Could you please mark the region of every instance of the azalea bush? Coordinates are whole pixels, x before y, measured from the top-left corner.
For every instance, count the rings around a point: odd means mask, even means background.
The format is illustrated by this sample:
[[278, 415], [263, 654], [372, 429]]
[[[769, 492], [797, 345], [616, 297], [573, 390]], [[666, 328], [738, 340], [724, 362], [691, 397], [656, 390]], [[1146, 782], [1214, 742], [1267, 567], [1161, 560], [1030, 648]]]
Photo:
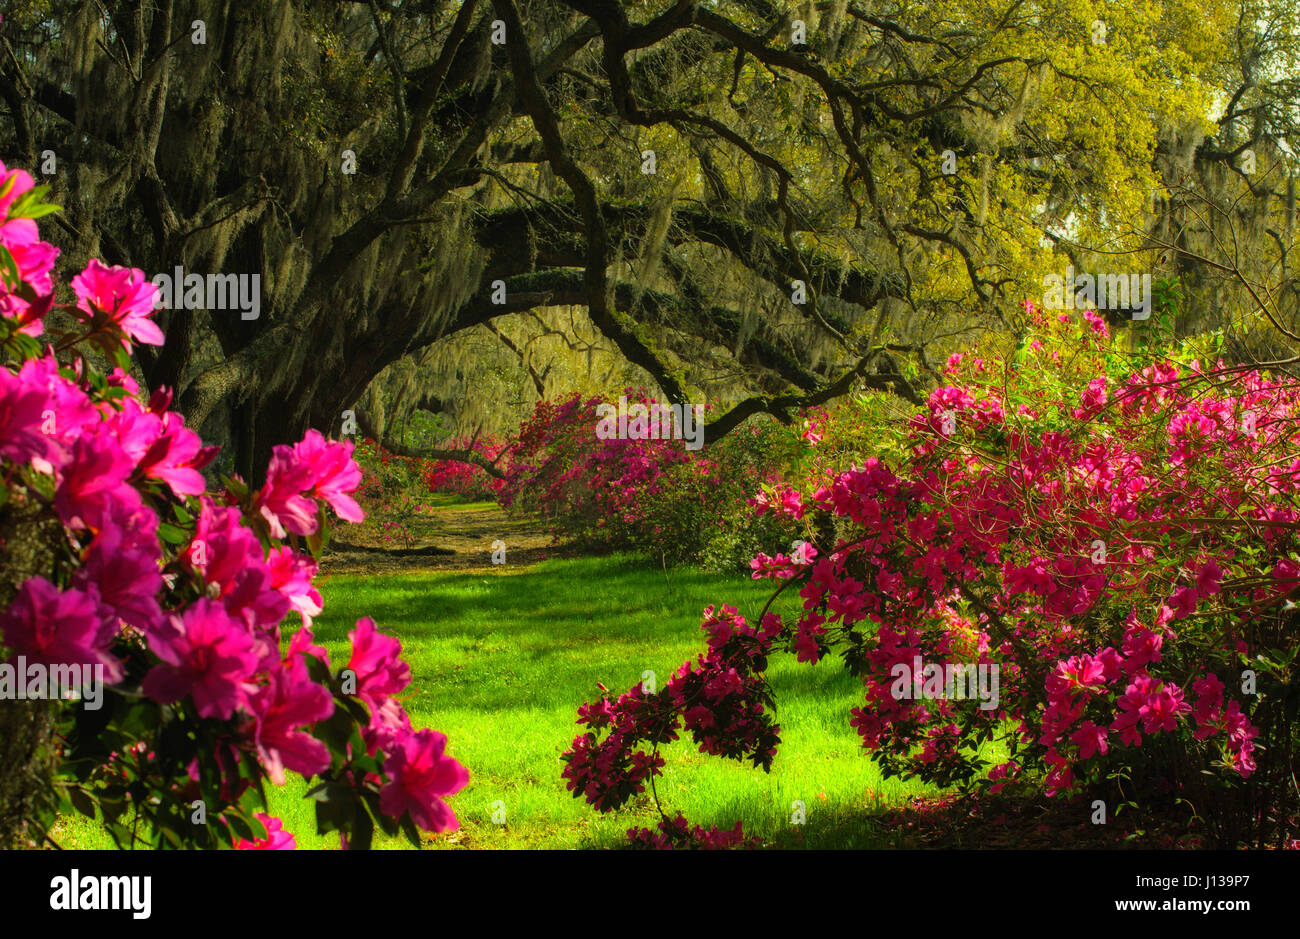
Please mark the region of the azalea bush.
[[[885, 775], [977, 790], [1080, 800], [1081, 817], [1137, 809], [1188, 823], [1218, 846], [1287, 844], [1300, 826], [1295, 782], [1300, 676], [1296, 667], [1300, 448], [1300, 393], [1291, 379], [1200, 361], [1190, 346], [1165, 355], [1121, 352], [1100, 316], [1051, 316], [1026, 303], [1031, 330], [1017, 345], [954, 355], [923, 410], [878, 426], [881, 452], [901, 454], [893, 463], [872, 457], [804, 484], [796, 479], [769, 486], [754, 500], [757, 510], [801, 525], [806, 539], [789, 551], [755, 556], [752, 575], [778, 584], [766, 607], [747, 616], [725, 603], [704, 611], [707, 648], [654, 693], [641, 687], [582, 705], [577, 721], [586, 728], [563, 756], [568, 789], [601, 811], [615, 810], [640, 794], [666, 766], [660, 748], [686, 734], [702, 752], [771, 768], [781, 734], [765, 672], [773, 654], [790, 654], [811, 668], [832, 656], [863, 682], [863, 701], [846, 716]], [[947, 666], [980, 666], [999, 678], [996, 697], [954, 694], [943, 679]], [[798, 596], [798, 613], [783, 616], [773, 608], [779, 595]]]
[[[423, 480], [429, 492], [454, 495], [469, 501], [493, 500], [504, 486], [504, 481], [487, 473], [481, 466], [459, 460], [441, 459], [427, 461], [423, 470]], [[509, 445], [494, 437], [483, 438], [476, 436], [454, 438], [442, 445], [441, 449], [470, 451], [489, 461], [496, 462]]]
[[[8, 666], [89, 667], [103, 680], [101, 704], [61, 699], [29, 687], [25, 701], [0, 682], [0, 734], [11, 757], [0, 802], [0, 836], [8, 843], [33, 844], [45, 837], [61, 812], [99, 819], [118, 846], [292, 848], [295, 838], [266, 812], [265, 783], [284, 785], [290, 772], [310, 780], [319, 833], [337, 832], [346, 847], [369, 847], [375, 828], [419, 842], [419, 831], [440, 832], [458, 825], [445, 800], [468, 782], [465, 769], [448, 754], [442, 733], [412, 727], [398, 697], [412, 679], [398, 640], [382, 633], [369, 618], [356, 621], [349, 660], [336, 668], [312, 638], [312, 618], [321, 612], [321, 597], [312, 584], [332, 511], [341, 521], [360, 522], [364, 514], [352, 496], [363, 478], [349, 443], [329, 441], [313, 429], [297, 444], [276, 446], [260, 489], [232, 476], [211, 489], [202, 472], [216, 455], [171, 407], [168, 388], [144, 395], [128, 369], [135, 344], [160, 345], [165, 337], [152, 320], [156, 291], [142, 271], [92, 262], [69, 283], [76, 303], [59, 303], [53, 270], [59, 252], [39, 238], [35, 219], [54, 211], [27, 172], [0, 168], [0, 469], [5, 481], [0, 493], [0, 655]], [[53, 311], [72, 328], [46, 328]]]
[[380, 446], [370, 437], [357, 442], [354, 456], [364, 476], [354, 495], [366, 518], [349, 533], [349, 541], [356, 541], [369, 547], [412, 548], [418, 539], [412, 523], [433, 511], [428, 499], [429, 493], [423, 479], [429, 461], [394, 454]]
[[[775, 478], [779, 461], [795, 435], [774, 422], [759, 421], [699, 450], [688, 450], [681, 439], [601, 439], [596, 431], [600, 398], [574, 395], [560, 402], [539, 402], [510, 449], [505, 481], [497, 497], [504, 506], [525, 511], [543, 520], [557, 536], [567, 536], [590, 546], [635, 550], [669, 563], [704, 559], [714, 568], [732, 567], [746, 548], [751, 558], [756, 536], [764, 545], [783, 544], [793, 528], [782, 524], [754, 526], [753, 514], [744, 501], [769, 477]], [[646, 394], [627, 389], [629, 402], [650, 406], [657, 402]]]

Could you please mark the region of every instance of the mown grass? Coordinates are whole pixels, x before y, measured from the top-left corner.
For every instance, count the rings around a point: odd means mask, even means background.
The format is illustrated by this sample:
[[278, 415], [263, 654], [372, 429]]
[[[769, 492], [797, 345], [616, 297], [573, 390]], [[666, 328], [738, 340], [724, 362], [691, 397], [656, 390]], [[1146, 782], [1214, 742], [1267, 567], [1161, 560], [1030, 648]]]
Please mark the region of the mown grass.
[[[708, 604], [732, 603], [752, 620], [770, 593], [770, 584], [706, 574], [686, 568], [664, 571], [639, 558], [615, 555], [457, 573], [333, 576], [320, 584], [326, 608], [314, 631], [337, 668], [348, 656], [347, 634], [358, 617], [372, 615], [383, 630], [400, 638], [415, 679], [403, 699], [415, 725], [433, 727], [449, 735], [449, 752], [469, 769], [472, 782], [449, 802], [462, 822], [460, 832], [431, 839], [429, 846], [480, 848], [573, 848], [619, 846], [628, 827], [653, 827], [659, 816], [648, 796], [610, 816], [600, 814], [565, 790], [560, 755], [577, 733], [576, 707], [598, 695], [597, 682], [621, 692], [652, 670], [661, 686], [680, 664], [703, 649], [699, 612]], [[782, 743], [771, 773], [701, 754], [682, 741], [662, 751], [668, 764], [657, 791], [670, 816], [680, 809], [692, 823], [730, 827], [737, 820], [769, 846], [815, 848], [888, 847], [896, 840], [875, 818], [881, 810], [933, 789], [919, 783], [884, 782], [849, 725], [849, 710], [860, 701], [860, 686], [832, 659], [811, 667], [779, 654], [768, 672], [776, 693]], [[313, 803], [302, 797], [307, 784], [292, 777], [289, 786], [271, 792], [271, 809], [304, 848], [337, 847], [337, 836], [316, 836]], [[110, 847], [104, 834], [86, 819], [68, 819], [55, 836], [68, 847]], [[795, 800], [806, 804], [806, 825], [790, 824]], [[506, 824], [493, 824], [493, 805], [504, 803]], [[404, 842], [376, 841], [378, 847], [400, 847]]]

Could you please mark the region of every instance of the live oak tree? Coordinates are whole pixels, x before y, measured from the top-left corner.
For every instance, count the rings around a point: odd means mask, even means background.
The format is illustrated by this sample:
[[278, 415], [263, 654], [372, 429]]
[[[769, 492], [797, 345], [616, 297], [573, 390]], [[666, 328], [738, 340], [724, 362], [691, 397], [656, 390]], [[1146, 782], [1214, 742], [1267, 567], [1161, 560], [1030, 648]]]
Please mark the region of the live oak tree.
[[1227, 85], [1227, 37], [1246, 5], [1185, 2], [867, 2], [512, 0], [324, 2], [320, 0], [17, 0], [0, 23], [0, 157], [41, 173], [61, 205], [61, 246], [73, 265], [91, 255], [157, 272], [260, 274], [263, 306], [256, 321], [231, 310], [170, 309], [158, 315], [169, 342], [142, 365], [149, 386], [177, 386], [186, 418], [229, 442], [245, 475], [308, 425], [334, 430], [385, 367], [465, 330], [558, 307], [579, 307], [604, 340], [673, 402], [698, 398], [702, 363], [733, 362], [747, 377], [705, 432], [713, 440], [759, 412], [788, 419], [797, 408], [866, 384], [918, 401], [935, 351], [960, 330], [1014, 326], [1015, 302], [1041, 295], [1041, 274], [1060, 267], [1066, 243], [1156, 252], [1131, 234], [1149, 232], [1162, 182], [1158, 149], [1173, 127], [1213, 120], [1215, 96]]
[[1184, 297], [1176, 326], [1181, 333], [1221, 328], [1228, 337], [1227, 356], [1236, 360], [1277, 363], [1294, 369], [1300, 336], [1300, 280], [1296, 278], [1294, 253], [1298, 245], [1296, 193], [1300, 162], [1300, 4], [1295, 0], [1252, 0], [1229, 28], [1229, 52], [1214, 83], [1220, 91], [1215, 120], [1209, 128], [1185, 125], [1166, 135], [1156, 152], [1164, 184], [1148, 228], [1149, 244], [1169, 258]]

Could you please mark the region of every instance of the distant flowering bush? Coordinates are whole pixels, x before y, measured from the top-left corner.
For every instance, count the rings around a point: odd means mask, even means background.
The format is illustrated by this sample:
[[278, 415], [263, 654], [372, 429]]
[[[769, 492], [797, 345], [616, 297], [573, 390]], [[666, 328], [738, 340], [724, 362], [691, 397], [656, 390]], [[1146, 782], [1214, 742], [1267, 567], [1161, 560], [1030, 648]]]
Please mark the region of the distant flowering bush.
[[366, 518], [349, 536], [349, 540], [355, 540], [370, 547], [413, 547], [417, 538], [412, 522], [428, 511], [428, 491], [423, 478], [429, 461], [394, 454], [381, 447], [370, 437], [357, 442], [354, 456], [363, 473], [362, 481], [353, 494]]
[[[369, 847], [375, 826], [418, 842], [417, 828], [434, 832], [456, 828], [457, 820], [442, 800], [467, 784], [466, 770], [446, 753], [443, 735], [413, 728], [397, 696], [411, 681], [399, 644], [363, 618], [352, 635], [352, 656], [344, 669], [334, 670], [309, 628], [323, 605], [312, 582], [327, 528], [327, 508], [345, 522], [364, 517], [352, 494], [363, 479], [349, 443], [330, 441], [312, 429], [297, 444], [274, 447], [264, 485], [255, 492], [236, 477], [210, 492], [202, 472], [215, 455], [170, 407], [169, 389], [144, 397], [128, 371], [133, 345], [164, 342], [152, 318], [155, 289], [140, 270], [106, 266], [95, 259], [70, 282], [76, 305], [56, 304], [53, 268], [58, 251], [38, 238], [35, 219], [52, 211], [26, 172], [0, 167], [0, 470], [5, 476], [0, 495], [0, 654], [6, 666], [90, 667], [106, 688], [99, 709], [67, 700], [19, 700], [0, 678], [0, 736], [46, 721], [47, 739], [32, 741], [34, 753], [53, 747], [52, 767], [19, 802], [24, 824], [9, 825], [0, 835], [23, 844], [46, 834], [60, 811], [98, 817], [119, 846], [200, 847], [293, 848], [296, 839], [265, 812], [264, 780], [283, 785], [290, 770], [312, 781], [319, 832], [337, 831], [350, 847]], [[46, 315], [58, 308], [80, 323], [74, 332], [50, 331], [54, 345], [41, 345]], [[105, 375], [82, 350], [94, 345], [118, 366]], [[300, 627], [283, 634], [282, 619], [296, 613]], [[0, 814], [11, 824], [14, 805], [3, 805]]]
[[[774, 434], [795, 435], [760, 421], [700, 450], [688, 450], [682, 439], [601, 439], [597, 432], [599, 398], [574, 395], [560, 402], [540, 401], [511, 446], [505, 480], [498, 497], [502, 504], [529, 512], [549, 524], [553, 532], [591, 545], [642, 551], [671, 562], [700, 559], [717, 542], [753, 526], [752, 512], [745, 507], [745, 499], [776, 469]], [[658, 402], [644, 394], [627, 388], [629, 402], [650, 407]]]
[[[811, 666], [835, 652], [865, 688], [850, 721], [886, 775], [999, 791], [1009, 786], [1054, 797], [1078, 795], [1175, 811], [1178, 800], [1219, 845], [1283, 843], [1300, 824], [1293, 780], [1297, 730], [1297, 531], [1300, 527], [1300, 395], [1294, 382], [1239, 368], [1204, 366], [1188, 353], [1171, 358], [1132, 358], [1113, 347], [1105, 320], [1090, 311], [1077, 320], [1025, 307], [1034, 329], [1016, 348], [950, 358], [947, 377], [918, 414], [879, 425], [881, 451], [903, 454], [894, 467], [874, 457], [801, 485], [771, 484], [753, 501], [760, 512], [805, 524], [810, 544], [752, 561], [753, 575], [780, 585], [754, 626], [733, 607], [704, 610], [708, 649], [657, 692], [631, 691], [581, 706], [577, 720], [587, 728], [563, 756], [569, 789], [603, 812], [619, 808], [664, 770], [658, 747], [688, 732], [701, 751], [771, 768], [780, 740], [765, 672], [770, 656], [784, 650]], [[996, 708], [950, 693], [929, 673], [907, 678], [918, 659], [940, 668], [965, 664], [996, 668], [1002, 684]], [[783, 593], [798, 594], [798, 611], [783, 618], [770, 608]], [[813, 436], [836, 435], [823, 423]]]
[[[456, 495], [468, 500], [494, 500], [505, 484], [503, 480], [491, 476], [480, 467], [463, 461], [442, 459], [427, 461], [424, 470], [424, 482], [430, 492]], [[483, 438], [460, 437], [443, 444], [441, 448], [450, 450], [469, 449], [490, 461], [496, 461], [508, 444], [493, 437]]]

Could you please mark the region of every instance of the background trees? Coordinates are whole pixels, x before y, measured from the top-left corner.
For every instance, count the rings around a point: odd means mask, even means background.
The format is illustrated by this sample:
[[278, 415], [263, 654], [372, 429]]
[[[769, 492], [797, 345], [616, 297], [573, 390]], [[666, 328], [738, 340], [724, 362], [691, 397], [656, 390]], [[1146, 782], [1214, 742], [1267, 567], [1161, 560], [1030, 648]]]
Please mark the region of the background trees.
[[[332, 429], [355, 403], [382, 433], [389, 412], [423, 402], [463, 425], [491, 408], [497, 421], [533, 398], [609, 381], [635, 380], [673, 400], [713, 401], [712, 439], [763, 410], [785, 417], [858, 382], [915, 399], [933, 361], [959, 331], [1019, 328], [1014, 303], [1041, 294], [1041, 275], [1065, 265], [1181, 276], [1190, 291], [1208, 284], [1226, 249], [1220, 228], [1232, 221], [1249, 233], [1247, 277], [1285, 281], [1293, 218], [1294, 0], [1215, 4], [1064, 3], [724, 2], [396, 2], [49, 1], [15, 3], [5, 17], [0, 50], [0, 157], [36, 169], [52, 154], [51, 198], [64, 205], [59, 244], [76, 264], [93, 254], [155, 272], [260, 273], [262, 315], [246, 322], [235, 311], [174, 309], [159, 315], [169, 343], [141, 364], [149, 386], [176, 385], [188, 420], [224, 441], [245, 475], [308, 425]], [[1220, 306], [1227, 323], [1256, 305], [1233, 294]], [[1253, 148], [1261, 170], [1248, 176], [1234, 162]], [[1205, 198], [1232, 208], [1208, 213]]]

